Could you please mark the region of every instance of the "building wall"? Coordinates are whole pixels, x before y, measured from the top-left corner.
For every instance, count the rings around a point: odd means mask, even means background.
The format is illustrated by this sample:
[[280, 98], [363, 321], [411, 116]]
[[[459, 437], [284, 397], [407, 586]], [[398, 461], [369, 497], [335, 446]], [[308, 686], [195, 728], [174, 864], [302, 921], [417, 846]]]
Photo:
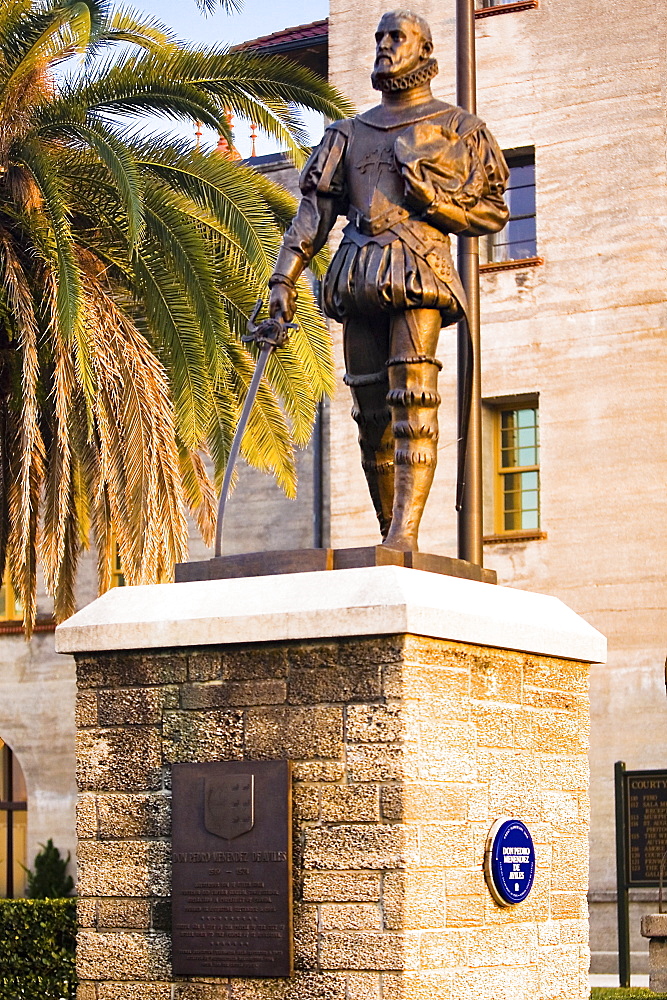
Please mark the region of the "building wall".
[[[76, 798], [74, 730], [75, 670], [73, 658], [55, 654], [53, 630], [36, 633], [28, 643], [21, 634], [0, 634], [0, 737], [12, 750], [24, 774], [28, 800], [26, 858], [21, 857], [21, 844], [14, 844], [17, 859], [31, 867], [40, 845], [51, 838], [63, 855], [71, 851], [73, 871], [75, 854], [74, 813]], [[3, 843], [0, 847], [0, 858], [5, 864], [5, 851]]]
[[[542, 521], [545, 539], [485, 546], [485, 563], [498, 571], [499, 583], [557, 595], [609, 637], [609, 663], [593, 669], [591, 684], [592, 724], [592, 787], [591, 890], [595, 971], [603, 971], [615, 964], [614, 863], [613, 762], [620, 758], [636, 769], [666, 766], [667, 704], [663, 672], [667, 599], [662, 531], [666, 510], [667, 437], [660, 410], [665, 380], [667, 206], [665, 112], [667, 9], [655, 1], [638, 6], [632, 0], [540, 0], [540, 9], [501, 14], [477, 20], [478, 108], [504, 149], [535, 146], [538, 250], [544, 266], [485, 274], [482, 278], [483, 396], [489, 397], [538, 392], [541, 415]], [[333, 545], [370, 544], [378, 538], [360, 471], [347, 394], [342, 389], [333, 404], [331, 422], [331, 533]], [[442, 407], [439, 466], [419, 541], [423, 551], [456, 554], [455, 477], [455, 347], [453, 330], [444, 330], [440, 341]], [[378, 2], [352, 7], [344, 0], [333, 0], [330, 18], [330, 78], [363, 109], [378, 101], [367, 80], [373, 57], [373, 30], [386, 5]], [[441, 70], [433, 87], [438, 98], [454, 100], [454, 0], [434, 0], [415, 6], [430, 22]], [[336, 331], [339, 367], [341, 371], [340, 331]]]

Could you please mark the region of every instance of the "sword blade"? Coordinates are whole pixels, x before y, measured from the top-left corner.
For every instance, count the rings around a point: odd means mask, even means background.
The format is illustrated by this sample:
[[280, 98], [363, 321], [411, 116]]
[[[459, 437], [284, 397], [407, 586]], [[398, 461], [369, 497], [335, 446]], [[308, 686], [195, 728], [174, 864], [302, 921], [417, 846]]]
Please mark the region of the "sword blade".
[[215, 557], [221, 557], [223, 517], [232, 477], [244, 433], [268, 359], [275, 348], [270, 344], [262, 344], [260, 350], [251, 382], [246, 397], [242, 412], [234, 434], [229, 454], [219, 501], [216, 526]]

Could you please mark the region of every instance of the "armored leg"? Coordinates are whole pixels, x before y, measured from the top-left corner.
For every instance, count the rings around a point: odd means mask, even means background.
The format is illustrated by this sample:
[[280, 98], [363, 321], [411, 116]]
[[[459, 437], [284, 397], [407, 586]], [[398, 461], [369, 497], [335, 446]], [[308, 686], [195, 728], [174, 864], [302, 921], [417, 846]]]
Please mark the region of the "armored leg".
[[386, 369], [381, 372], [358, 376], [347, 374], [344, 379], [351, 389], [354, 403], [352, 415], [358, 426], [362, 465], [371, 498], [379, 521], [382, 538], [386, 537], [391, 522], [394, 487], [394, 445], [389, 410], [386, 399], [388, 385]]
[[433, 357], [440, 325], [440, 316], [429, 309], [406, 314], [391, 342], [395, 353], [388, 359], [389, 390], [387, 401], [391, 409], [395, 467], [392, 523], [384, 542], [387, 546], [404, 550], [417, 550], [418, 529], [431, 486], [437, 461], [438, 424], [437, 413], [440, 397], [437, 391], [437, 379], [441, 364]]
[[362, 465], [369, 491], [378, 519], [382, 536], [386, 536], [391, 521], [394, 487], [394, 451], [390, 412], [387, 404], [388, 376], [386, 365], [389, 349], [390, 321], [388, 316], [380, 314], [370, 317], [364, 314], [349, 316], [344, 325], [344, 348], [347, 373], [343, 379], [351, 390], [354, 404], [352, 414], [358, 425]]

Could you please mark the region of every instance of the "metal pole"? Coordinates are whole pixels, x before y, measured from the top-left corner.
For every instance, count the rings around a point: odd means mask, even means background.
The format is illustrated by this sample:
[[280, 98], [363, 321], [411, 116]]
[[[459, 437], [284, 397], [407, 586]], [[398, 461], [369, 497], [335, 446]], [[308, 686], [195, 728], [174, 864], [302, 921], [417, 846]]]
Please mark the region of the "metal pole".
[[6, 898], [14, 898], [14, 818], [13, 803], [14, 791], [13, 768], [13, 752], [6, 746], [6, 754], [5, 791], [8, 804], [7, 816], [6, 847], [7, 860], [6, 865]]
[[[483, 562], [482, 523], [483, 498], [482, 492], [480, 330], [479, 261], [478, 238], [458, 237], [458, 270], [467, 296], [469, 309], [469, 334], [472, 341], [473, 366], [470, 420], [468, 429], [465, 470], [465, 487], [458, 519], [458, 553], [460, 558], [481, 566]], [[456, 0], [457, 52], [457, 103], [466, 111], [476, 113], [475, 29], [474, 0]], [[468, 332], [463, 321], [458, 327], [458, 385], [459, 401], [463, 398], [466, 374], [465, 363]]]
[[313, 547], [322, 549], [324, 536], [323, 527], [323, 438], [324, 431], [323, 426], [323, 401], [319, 401], [318, 405], [313, 437]]
[[627, 831], [626, 826], [625, 779], [625, 762], [617, 761], [614, 766], [616, 855], [617, 893], [618, 957], [619, 987], [630, 988], [630, 962], [629, 896], [627, 887], [626, 854]]

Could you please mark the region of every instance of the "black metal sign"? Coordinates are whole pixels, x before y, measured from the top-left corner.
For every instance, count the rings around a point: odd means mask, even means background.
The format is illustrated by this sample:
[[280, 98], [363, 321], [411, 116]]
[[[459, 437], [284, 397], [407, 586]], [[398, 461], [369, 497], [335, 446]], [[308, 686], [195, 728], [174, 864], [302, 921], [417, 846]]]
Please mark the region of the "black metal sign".
[[661, 861], [667, 850], [667, 771], [660, 770], [640, 771], [627, 771], [624, 762], [617, 761], [614, 768], [616, 845], [617, 903], [619, 963], [619, 986], [630, 987], [630, 953], [629, 888], [658, 887]]
[[199, 764], [174, 764], [172, 770], [172, 911], [173, 971], [175, 975], [238, 977], [287, 977], [293, 972], [291, 865], [291, 787], [289, 761], [236, 761]]
[[658, 887], [661, 860], [667, 851], [667, 771], [650, 771], [628, 771], [624, 772], [626, 819], [626, 878], [628, 887]]

